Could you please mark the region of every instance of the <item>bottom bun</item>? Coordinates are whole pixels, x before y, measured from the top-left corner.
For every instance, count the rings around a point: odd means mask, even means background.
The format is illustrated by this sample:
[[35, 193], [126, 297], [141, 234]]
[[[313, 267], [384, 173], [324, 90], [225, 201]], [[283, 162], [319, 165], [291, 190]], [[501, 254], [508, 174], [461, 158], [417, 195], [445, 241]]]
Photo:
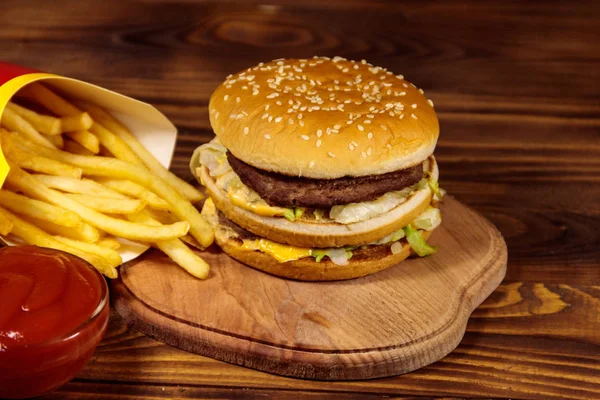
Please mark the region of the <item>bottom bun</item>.
[[[304, 281], [330, 281], [352, 279], [368, 275], [396, 265], [411, 255], [410, 246], [404, 241], [400, 252], [393, 254], [390, 249], [390, 244], [370, 246], [353, 250], [353, 254], [347, 265], [338, 265], [326, 258], [317, 263], [313, 257], [308, 257], [282, 263], [266, 253], [242, 249], [240, 240], [219, 233], [219, 229], [216, 229], [215, 241], [225, 253], [242, 263], [267, 273], [285, 278]], [[421, 231], [426, 240], [432, 232], [427, 231]]]

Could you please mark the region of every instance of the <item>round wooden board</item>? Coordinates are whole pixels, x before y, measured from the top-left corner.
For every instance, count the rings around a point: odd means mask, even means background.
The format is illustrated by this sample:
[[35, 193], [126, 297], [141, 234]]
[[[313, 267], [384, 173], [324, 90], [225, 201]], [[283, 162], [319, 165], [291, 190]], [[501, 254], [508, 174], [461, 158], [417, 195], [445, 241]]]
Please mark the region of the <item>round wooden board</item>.
[[315, 283], [285, 280], [253, 269], [237, 262], [215, 248], [200, 254], [211, 264], [211, 276], [205, 281], [194, 279], [158, 251], [152, 250], [121, 267], [120, 278], [112, 282], [113, 305], [128, 323], [150, 337], [185, 350], [228, 362], [277, 374], [295, 377], [326, 380], [346, 380], [382, 377], [409, 372], [439, 360], [454, 349], [463, 337], [469, 315], [499, 284], [505, 275], [507, 255], [505, 242], [495, 227], [484, 218], [447, 195], [442, 206], [444, 221], [428, 241], [439, 247], [438, 253], [430, 257], [409, 259], [394, 267], [366, 277], [347, 281]]

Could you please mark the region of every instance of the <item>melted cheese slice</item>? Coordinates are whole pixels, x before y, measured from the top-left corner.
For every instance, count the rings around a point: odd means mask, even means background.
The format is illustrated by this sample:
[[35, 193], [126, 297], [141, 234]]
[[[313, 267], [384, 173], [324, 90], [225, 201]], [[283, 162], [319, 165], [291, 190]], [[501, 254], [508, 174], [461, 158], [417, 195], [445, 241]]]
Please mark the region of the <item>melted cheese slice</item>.
[[258, 215], [267, 217], [280, 216], [284, 215], [287, 209], [280, 207], [275, 207], [271, 206], [262, 199], [257, 200], [242, 188], [232, 185], [228, 190], [228, 197], [232, 204], [250, 211]]
[[311, 249], [292, 246], [291, 245], [281, 244], [262, 238], [258, 239], [252, 240], [244, 240], [241, 248], [245, 250], [258, 250], [271, 256], [279, 262], [284, 262], [296, 260], [306, 257], [311, 256]]

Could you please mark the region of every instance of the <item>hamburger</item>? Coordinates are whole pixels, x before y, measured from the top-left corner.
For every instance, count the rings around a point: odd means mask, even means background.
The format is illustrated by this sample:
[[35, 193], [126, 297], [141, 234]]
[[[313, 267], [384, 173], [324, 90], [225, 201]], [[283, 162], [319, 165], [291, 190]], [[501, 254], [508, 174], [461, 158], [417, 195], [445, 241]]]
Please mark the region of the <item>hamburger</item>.
[[215, 229], [215, 240], [225, 253], [243, 263], [260, 270], [286, 278], [315, 281], [350, 279], [370, 274], [395, 265], [412, 254], [428, 256], [437, 250], [425, 242], [442, 221], [438, 205], [442, 195], [438, 185], [438, 167], [433, 154], [439, 134], [439, 124], [431, 100], [402, 76], [363, 61], [357, 62], [341, 58], [315, 57], [311, 59], [281, 59], [259, 64], [227, 78], [212, 94], [209, 104], [210, 123], [215, 133], [214, 140], [196, 149], [190, 163], [192, 173], [206, 188], [209, 198], [204, 204], [202, 213]]

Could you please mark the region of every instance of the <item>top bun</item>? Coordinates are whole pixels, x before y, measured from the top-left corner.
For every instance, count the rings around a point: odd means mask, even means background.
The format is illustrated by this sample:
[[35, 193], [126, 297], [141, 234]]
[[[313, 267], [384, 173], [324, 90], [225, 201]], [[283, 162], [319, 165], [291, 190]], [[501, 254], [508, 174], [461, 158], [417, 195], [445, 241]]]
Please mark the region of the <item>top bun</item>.
[[325, 179], [333, 179], [345, 176], [362, 176], [386, 173], [410, 167], [420, 163], [433, 153], [439, 134], [439, 123], [431, 102], [413, 84], [383, 68], [340, 58], [315, 57], [311, 59], [284, 59], [263, 63], [227, 78], [214, 92], [209, 103], [210, 122], [221, 142], [235, 157], [257, 168], [286, 175]]

